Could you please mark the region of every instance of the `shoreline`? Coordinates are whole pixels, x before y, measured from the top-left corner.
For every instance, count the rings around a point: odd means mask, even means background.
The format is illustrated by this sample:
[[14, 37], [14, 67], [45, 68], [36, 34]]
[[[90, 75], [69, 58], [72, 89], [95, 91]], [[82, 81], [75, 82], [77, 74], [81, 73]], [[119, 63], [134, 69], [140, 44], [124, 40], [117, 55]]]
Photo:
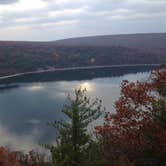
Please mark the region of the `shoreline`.
[[28, 72], [18, 73], [9, 75], [3, 76], [0, 77], [0, 80], [8, 79], [9, 78], [13, 78], [18, 76], [22, 76], [26, 75], [24, 76], [31, 74], [37, 74], [49, 72], [64, 71], [79, 70], [97, 69], [111, 68], [122, 67], [133, 67], [137, 66], [135, 67], [139, 66], [137, 67], [142, 66], [161, 66], [161, 64], [125, 64], [123, 65], [111, 65], [95, 66], [91, 66], [77, 67], [73, 67], [59, 68], [55, 68], [43, 70], [39, 70]]

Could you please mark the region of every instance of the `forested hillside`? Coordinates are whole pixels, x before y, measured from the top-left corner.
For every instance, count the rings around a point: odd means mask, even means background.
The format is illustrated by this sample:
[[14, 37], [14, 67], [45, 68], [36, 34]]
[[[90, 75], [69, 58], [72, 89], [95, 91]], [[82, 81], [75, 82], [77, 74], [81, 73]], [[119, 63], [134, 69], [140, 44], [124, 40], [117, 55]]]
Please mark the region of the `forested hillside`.
[[[70, 39], [54, 42], [14, 42], [0, 41], [0, 76], [2, 76], [16, 73], [34, 71], [44, 69], [49, 69], [53, 67], [57, 68], [70, 67], [101, 65], [131, 64], [149, 64], [166, 63], [166, 47], [165, 43], [166, 39], [166, 34], [156, 34], [150, 38], [149, 36], [148, 38], [142, 34], [140, 35], [125, 35], [119, 36], [115, 36], [95, 37], [83, 38], [76, 39]], [[95, 39], [96, 43], [93, 41]], [[144, 45], [144, 47], [141, 46]]]
[[117, 35], [113, 35], [97, 36], [87, 37], [73, 38], [61, 40], [56, 41], [56, 44], [60, 45], [71, 46], [119, 46], [131, 48], [147, 49], [162, 48], [166, 48], [165, 44], [166, 42], [166, 33], [146, 33], [148, 34], [143, 33], [141, 34], [137, 34]]

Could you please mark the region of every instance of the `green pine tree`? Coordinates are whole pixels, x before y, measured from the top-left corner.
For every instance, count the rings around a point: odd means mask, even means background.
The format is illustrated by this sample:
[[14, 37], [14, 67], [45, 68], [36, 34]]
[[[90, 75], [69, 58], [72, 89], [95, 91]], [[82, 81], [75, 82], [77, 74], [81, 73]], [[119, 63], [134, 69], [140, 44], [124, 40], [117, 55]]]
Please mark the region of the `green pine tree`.
[[79, 90], [75, 90], [75, 96], [73, 100], [70, 96], [69, 99], [70, 104], [65, 106], [64, 107], [62, 111], [67, 117], [68, 118], [64, 121], [56, 121], [50, 124], [56, 128], [57, 134], [56, 145], [45, 145], [46, 148], [50, 150], [52, 156], [53, 164], [56, 166], [102, 166], [104, 165], [104, 161], [102, 161], [102, 159], [100, 147], [101, 147], [99, 141], [97, 141], [97, 139], [92, 138], [88, 132], [87, 131], [88, 125], [94, 120], [98, 119], [102, 112], [102, 109], [101, 100], [97, 99], [93, 100], [95, 101], [91, 101], [89, 100], [91, 99], [86, 96], [86, 90], [77, 89]]

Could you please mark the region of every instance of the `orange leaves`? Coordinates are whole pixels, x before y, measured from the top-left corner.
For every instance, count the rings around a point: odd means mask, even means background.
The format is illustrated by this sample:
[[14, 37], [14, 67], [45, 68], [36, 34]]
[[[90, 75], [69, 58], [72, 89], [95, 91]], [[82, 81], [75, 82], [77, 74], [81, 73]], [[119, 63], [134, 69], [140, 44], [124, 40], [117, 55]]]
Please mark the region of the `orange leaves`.
[[151, 78], [153, 85], [164, 86], [166, 86], [166, 65], [163, 69], [155, 71], [152, 72], [151, 77]]
[[6, 149], [2, 147], [0, 147], [0, 165], [5, 166], [19, 166], [19, 162], [17, 160], [17, 156], [16, 152], [11, 152]]
[[[104, 120], [104, 124], [95, 128], [97, 133], [100, 134], [103, 139], [103, 149], [105, 158], [109, 161], [114, 160], [116, 164], [120, 157], [127, 157], [128, 161], [132, 161], [139, 155], [143, 153], [141, 152], [147, 151], [152, 153], [160, 158], [162, 154], [162, 156], [166, 156], [166, 117], [166, 100], [164, 96], [166, 96], [166, 68], [159, 70], [151, 73], [150, 79], [146, 82], [133, 82], [123, 81], [121, 87], [121, 95], [118, 101], [115, 102], [116, 113], [114, 114], [107, 113]], [[157, 92], [160, 96], [156, 97]]]
[[149, 103], [153, 99], [152, 97], [148, 95], [148, 93], [151, 87], [150, 86], [147, 82], [141, 82], [137, 81], [136, 83], [132, 82], [130, 83], [127, 81], [123, 81], [121, 87], [121, 95], [126, 102], [126, 104], [131, 101], [134, 103], [132, 104], [144, 104], [142, 105]]
[[39, 166], [43, 164], [50, 166], [49, 165], [51, 166], [51, 162], [46, 162], [43, 157], [44, 156], [40, 155], [37, 153], [33, 151], [31, 151], [27, 154], [22, 154], [24, 153], [17, 151], [19, 152], [12, 152], [3, 147], [0, 147], [0, 166]]
[[152, 72], [151, 77], [152, 82], [152, 86], [155, 90], [155, 87], [158, 91], [160, 95], [165, 96], [166, 96], [166, 66], [165, 64], [164, 69]]

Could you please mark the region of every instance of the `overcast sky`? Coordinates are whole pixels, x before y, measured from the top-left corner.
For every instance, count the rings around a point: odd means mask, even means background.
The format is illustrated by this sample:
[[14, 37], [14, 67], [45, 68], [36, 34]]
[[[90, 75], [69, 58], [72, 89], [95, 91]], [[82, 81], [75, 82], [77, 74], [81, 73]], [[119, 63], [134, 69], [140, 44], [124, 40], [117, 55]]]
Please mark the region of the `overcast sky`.
[[166, 0], [0, 0], [0, 40], [55, 40], [65, 38], [81, 36], [113, 34], [140, 33], [153, 32], [166, 32]]

